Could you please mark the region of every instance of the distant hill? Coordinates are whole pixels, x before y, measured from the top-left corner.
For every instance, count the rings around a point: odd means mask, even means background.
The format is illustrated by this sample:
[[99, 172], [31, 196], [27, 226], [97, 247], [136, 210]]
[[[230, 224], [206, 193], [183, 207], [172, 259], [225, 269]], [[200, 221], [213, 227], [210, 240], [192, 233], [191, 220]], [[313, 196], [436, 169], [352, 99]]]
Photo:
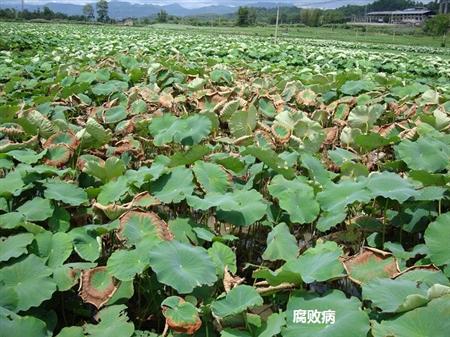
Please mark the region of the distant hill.
[[[120, 19], [132, 17], [138, 18], [154, 16], [160, 11], [165, 10], [169, 15], [182, 16], [188, 16], [211, 15], [211, 14], [222, 15], [236, 13], [238, 6], [243, 5], [251, 7], [267, 8], [269, 9], [277, 7], [277, 2], [256, 1], [252, 3], [245, 2], [241, 0], [231, 0], [227, 1], [227, 5], [214, 5], [195, 8], [186, 8], [178, 4], [160, 5], [132, 3], [119, 0], [113, 0], [109, 2], [109, 14], [111, 18]], [[280, 5], [285, 6], [332, 9], [347, 5], [364, 5], [373, 2], [372, 0], [286, 0], [284, 1], [279, 1]], [[45, 0], [42, 0], [42, 5], [25, 4], [25, 8], [30, 11], [41, 9], [45, 6], [49, 7], [53, 12], [60, 12], [69, 15], [82, 15], [82, 5], [54, 2], [50, 2], [45, 4]], [[20, 11], [20, 1], [6, 0], [0, 3], [0, 8], [14, 8]]]

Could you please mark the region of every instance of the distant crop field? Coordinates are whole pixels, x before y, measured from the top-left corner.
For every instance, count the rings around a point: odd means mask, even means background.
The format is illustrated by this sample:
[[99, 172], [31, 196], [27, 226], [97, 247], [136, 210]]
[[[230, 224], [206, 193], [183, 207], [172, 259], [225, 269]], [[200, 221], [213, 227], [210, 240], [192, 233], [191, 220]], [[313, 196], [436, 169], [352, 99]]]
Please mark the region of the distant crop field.
[[[357, 42], [367, 44], [364, 48], [370, 47], [374, 44], [382, 44], [387, 51], [394, 45], [407, 45], [419, 47], [434, 47], [438, 53], [449, 54], [449, 48], [441, 48], [441, 38], [424, 35], [420, 27], [413, 27], [400, 25], [390, 26], [378, 26], [374, 25], [363, 28], [364, 26], [349, 25], [347, 29], [341, 25], [334, 28], [330, 27], [304, 27], [292, 25], [283, 25], [279, 27], [279, 36], [285, 38], [305, 38], [353, 42]], [[261, 36], [275, 36], [275, 26], [247, 27], [193, 26], [178, 24], [157, 24], [151, 26], [165, 30], [169, 30], [204, 33], [238, 34]]]
[[312, 30], [302, 38], [280, 35], [278, 40], [243, 30], [198, 29], [177, 26], [131, 27], [47, 24], [0, 23], [0, 336], [117, 337], [217, 336], [226, 337], [320, 336], [325, 337], [447, 337], [450, 330], [450, 248], [449, 177], [450, 160], [450, 51], [424, 42], [416, 45], [384, 40], [357, 42], [340, 30], [341, 39]]

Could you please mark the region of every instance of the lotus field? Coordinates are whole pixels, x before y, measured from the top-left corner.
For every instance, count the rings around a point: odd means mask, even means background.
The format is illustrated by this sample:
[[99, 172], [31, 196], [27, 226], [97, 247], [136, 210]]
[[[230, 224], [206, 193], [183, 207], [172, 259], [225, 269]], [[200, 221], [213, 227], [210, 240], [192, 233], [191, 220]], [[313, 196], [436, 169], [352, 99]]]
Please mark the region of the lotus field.
[[0, 337], [112, 337], [202, 336], [241, 337], [448, 337], [450, 329], [450, 162], [450, 53], [448, 49], [364, 44], [321, 40], [289, 39], [166, 31], [161, 29], [106, 26], [0, 23]]

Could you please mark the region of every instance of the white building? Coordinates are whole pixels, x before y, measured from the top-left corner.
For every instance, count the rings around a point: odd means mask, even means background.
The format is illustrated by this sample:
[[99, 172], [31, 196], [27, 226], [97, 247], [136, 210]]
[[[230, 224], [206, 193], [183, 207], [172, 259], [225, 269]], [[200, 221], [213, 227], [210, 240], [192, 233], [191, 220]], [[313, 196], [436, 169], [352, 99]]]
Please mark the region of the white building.
[[379, 23], [402, 24], [413, 24], [415, 25], [423, 23], [426, 19], [435, 14], [433, 11], [425, 8], [409, 8], [409, 9], [393, 11], [388, 11], [368, 12], [366, 18], [366, 22], [373, 23]]

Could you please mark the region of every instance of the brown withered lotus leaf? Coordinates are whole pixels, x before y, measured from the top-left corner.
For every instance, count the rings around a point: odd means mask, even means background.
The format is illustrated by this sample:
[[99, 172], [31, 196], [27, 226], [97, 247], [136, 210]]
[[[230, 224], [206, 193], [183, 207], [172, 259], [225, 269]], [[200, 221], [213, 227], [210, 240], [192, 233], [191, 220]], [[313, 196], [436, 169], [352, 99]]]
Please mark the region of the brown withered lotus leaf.
[[26, 141], [20, 143], [18, 142], [13, 142], [6, 140], [0, 140], [0, 152], [7, 152], [13, 150], [28, 148], [32, 148], [38, 145], [38, 136], [33, 136], [33, 137]]
[[286, 126], [282, 124], [278, 123], [274, 123], [271, 128], [271, 132], [277, 143], [284, 144], [288, 142], [289, 142], [291, 135], [291, 130]]
[[8, 137], [17, 137], [25, 135], [25, 131], [23, 129], [19, 124], [13, 123], [4, 123], [0, 128], [0, 133], [1, 133]]
[[69, 149], [74, 150], [78, 147], [79, 143], [80, 143], [76, 136], [71, 132], [69, 131], [65, 131], [63, 132], [59, 132], [51, 136], [47, 139], [43, 145], [44, 146], [42, 147], [47, 149], [58, 145], [66, 145]]
[[325, 134], [326, 136], [324, 142], [325, 145], [331, 145], [335, 143], [338, 138], [339, 130], [340, 129], [336, 126], [335, 126], [333, 127], [332, 127], [324, 129]]
[[69, 161], [73, 154], [73, 150], [69, 148], [66, 144], [59, 144], [49, 147], [44, 162], [47, 165], [56, 167], [60, 167], [67, 163]]
[[316, 94], [310, 89], [304, 89], [306, 90], [299, 91], [296, 96], [295, 98], [297, 103], [300, 105], [309, 106], [315, 106], [316, 104]]
[[174, 101], [174, 100], [173, 96], [169, 93], [162, 93], [159, 97], [159, 104], [163, 107], [169, 109], [171, 109], [173, 105]]
[[[168, 315], [168, 307], [162, 305], [162, 312], [166, 319], [166, 323], [167, 327], [178, 333], [186, 334], [188, 335], [192, 335], [200, 329], [202, 322], [200, 318], [196, 312], [195, 316], [189, 317], [190, 321], [177, 321]], [[186, 301], [182, 298], [178, 298], [179, 300], [178, 305], [182, 305]]]
[[396, 258], [391, 253], [373, 248], [369, 247], [363, 247], [361, 251], [357, 254], [349, 257], [342, 260], [343, 266], [347, 273], [350, 280], [359, 285], [378, 277], [391, 278], [398, 274], [400, 271]]
[[176, 332], [185, 334], [190, 335], [192, 335], [199, 330], [202, 324], [201, 319], [197, 318], [196, 322], [188, 324], [184, 323], [185, 324], [180, 324], [174, 321], [169, 318], [166, 318], [166, 322], [170, 328]]
[[173, 239], [174, 237], [172, 233], [169, 228], [168, 224], [159, 217], [156, 213], [152, 212], [142, 212], [132, 210], [134, 211], [129, 211], [122, 215], [120, 218], [119, 231], [118, 229], [117, 235], [120, 240], [126, 240], [123, 236], [123, 231], [127, 222], [133, 217], [139, 217], [148, 218], [153, 226], [155, 226], [158, 237], [162, 240], [168, 241]]
[[258, 146], [263, 147], [268, 145], [270, 148], [274, 149], [276, 148], [275, 141], [272, 136], [271, 133], [269, 133], [263, 130], [257, 130], [254, 134], [255, 141]]
[[[93, 305], [98, 309], [105, 305], [118, 289], [118, 281], [108, 274], [106, 267], [102, 266], [87, 270], [86, 270], [81, 273], [80, 282], [79, 296], [83, 299], [84, 302], [89, 303]], [[96, 278], [100, 279], [102, 280], [98, 282], [101, 287], [95, 288], [97, 287], [93, 284], [97, 282]]]

